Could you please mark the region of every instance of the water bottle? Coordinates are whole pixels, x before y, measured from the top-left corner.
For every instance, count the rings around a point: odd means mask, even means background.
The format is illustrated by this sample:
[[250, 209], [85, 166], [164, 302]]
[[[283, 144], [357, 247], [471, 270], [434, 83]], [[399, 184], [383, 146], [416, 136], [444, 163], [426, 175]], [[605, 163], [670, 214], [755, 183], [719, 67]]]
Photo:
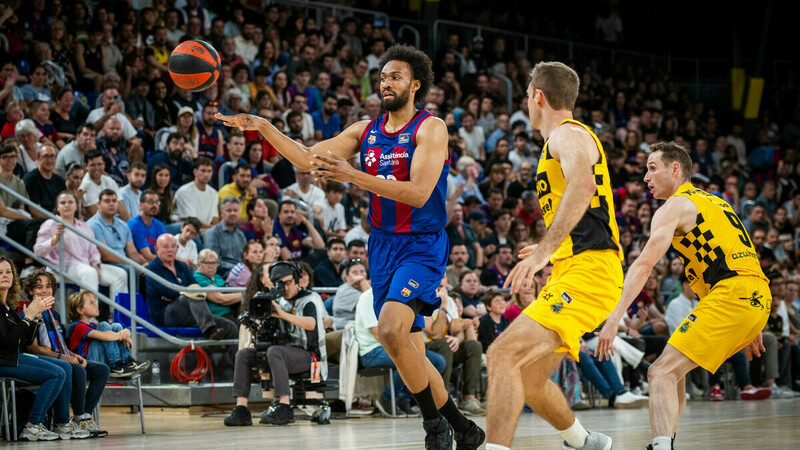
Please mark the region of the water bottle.
[[151, 373], [152, 377], [151, 382], [152, 385], [160, 385], [161, 380], [160, 379], [160, 366], [158, 362], [159, 361], [154, 361], [151, 366]]

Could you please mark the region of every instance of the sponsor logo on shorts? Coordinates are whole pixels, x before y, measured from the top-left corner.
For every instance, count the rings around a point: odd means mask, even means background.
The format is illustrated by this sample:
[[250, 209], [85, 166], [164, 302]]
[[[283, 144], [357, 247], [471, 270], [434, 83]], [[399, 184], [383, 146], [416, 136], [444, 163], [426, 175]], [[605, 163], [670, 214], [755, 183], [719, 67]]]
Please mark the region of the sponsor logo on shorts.
[[688, 320], [692, 322], [694, 322], [696, 319], [696, 315], [692, 314], [691, 313], [688, 317]]
[[693, 323], [689, 321], [685, 321], [680, 327], [679, 330], [681, 333], [685, 333], [688, 331], [692, 324]]
[[401, 295], [404, 297], [409, 297], [411, 293], [411, 291], [407, 288], [403, 288], [401, 292]]
[[405, 134], [401, 134], [399, 137], [398, 143], [400, 144], [404, 144], [409, 142], [410, 140], [410, 133], [403, 133]]
[[411, 279], [410, 279], [408, 283], [411, 287], [416, 289], [417, 287], [418, 289], [419, 285], [415, 280]]
[[558, 313], [564, 308], [564, 304], [560, 301], [558, 301], [552, 305], [551, 306], [552, 310], [554, 313]]
[[763, 295], [760, 295], [758, 291], [754, 291], [750, 297], [740, 297], [739, 300], [745, 300], [749, 302], [750, 306], [759, 308], [764, 311], [764, 305], [761, 300], [763, 297]]
[[560, 296], [560, 298], [566, 302], [568, 304], [570, 304], [572, 300], [572, 297], [565, 291], [563, 291]]

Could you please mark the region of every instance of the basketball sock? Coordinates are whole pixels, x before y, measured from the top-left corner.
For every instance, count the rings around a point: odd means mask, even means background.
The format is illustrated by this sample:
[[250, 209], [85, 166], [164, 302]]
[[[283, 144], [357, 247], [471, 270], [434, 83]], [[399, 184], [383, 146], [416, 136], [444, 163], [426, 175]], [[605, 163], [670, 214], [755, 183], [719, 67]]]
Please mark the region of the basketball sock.
[[672, 449], [672, 437], [668, 436], [656, 436], [653, 440], [652, 446], [653, 450], [665, 450]]
[[456, 432], [461, 432], [463, 433], [469, 430], [469, 421], [461, 412], [449, 396], [445, 404], [438, 410], [447, 420]]
[[588, 436], [588, 432], [579, 422], [576, 417], [574, 423], [568, 428], [564, 430], [560, 430], [559, 432], [564, 439], [571, 447], [578, 448], [583, 447]]
[[510, 448], [496, 444], [486, 444], [485, 449], [486, 450], [510, 450]]
[[428, 384], [425, 389], [417, 393], [412, 393], [412, 394], [416, 401], [424, 420], [429, 420], [437, 418], [439, 416], [439, 412], [436, 407], [431, 391], [430, 384]]

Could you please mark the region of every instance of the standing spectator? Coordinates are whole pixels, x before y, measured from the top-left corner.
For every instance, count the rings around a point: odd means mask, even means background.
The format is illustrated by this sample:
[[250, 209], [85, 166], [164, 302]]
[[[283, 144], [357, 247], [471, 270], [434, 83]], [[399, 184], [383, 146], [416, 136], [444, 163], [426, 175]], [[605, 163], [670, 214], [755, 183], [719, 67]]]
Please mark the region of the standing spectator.
[[[60, 266], [58, 242], [63, 238], [64, 252], [63, 266], [67, 276], [75, 279], [90, 287], [97, 289], [99, 284], [109, 287], [109, 295], [113, 300], [118, 293], [128, 292], [127, 281], [127, 273], [124, 269], [108, 264], [103, 264], [97, 247], [53, 219], [49, 219], [42, 224], [33, 250], [37, 256], [42, 257], [55, 266]], [[76, 217], [78, 202], [74, 194], [67, 192], [62, 192], [57, 198], [55, 213], [63, 220], [90, 237], [95, 237], [92, 229], [84, 222]]]
[[62, 177], [66, 174], [66, 167], [73, 163], [84, 164], [84, 157], [88, 152], [96, 149], [96, 132], [90, 124], [82, 124], [77, 127], [77, 134], [75, 139], [63, 147], [58, 153], [56, 161], [56, 169]]
[[294, 260], [299, 260], [308, 255], [309, 249], [321, 249], [325, 247], [324, 241], [317, 231], [303, 213], [299, 215], [300, 224], [303, 224], [311, 235], [310, 236], [298, 228], [296, 224], [298, 218], [295, 203], [290, 200], [283, 200], [279, 206], [278, 217], [273, 224], [273, 234], [281, 240], [281, 249], [287, 249], [290, 258]]
[[193, 170], [194, 180], [180, 187], [175, 194], [175, 209], [173, 216], [177, 218], [194, 217], [199, 219], [203, 228], [211, 228], [220, 221], [218, 209], [219, 200], [217, 191], [209, 185], [213, 172], [213, 162], [206, 158], [199, 158], [196, 162]]
[[[105, 162], [102, 154], [99, 150], [95, 149], [85, 155], [85, 166], [87, 170], [81, 183], [80, 188], [84, 193], [82, 200], [83, 200], [87, 213], [87, 218], [95, 214], [98, 208], [99, 196], [100, 192], [107, 189], [114, 191], [118, 199], [122, 198], [119, 194], [119, 186], [112, 178], [104, 174], [105, 168]], [[130, 218], [127, 209], [120, 199], [119, 214], [123, 221]]]
[[488, 348], [501, 333], [510, 325], [510, 321], [503, 315], [508, 307], [504, 295], [499, 292], [487, 292], [482, 299], [488, 313], [480, 319], [480, 323], [477, 332], [478, 341], [481, 343], [484, 354]]
[[[100, 197], [98, 213], [87, 220], [87, 224], [92, 230], [96, 239], [112, 248], [115, 252], [124, 255], [140, 264], [146, 264], [147, 260], [137, 251], [133, 241], [133, 236], [127, 224], [117, 217], [118, 205], [116, 194], [111, 190], [105, 190], [100, 193]], [[127, 265], [124, 261], [114, 254], [98, 247], [102, 262], [117, 265]]]
[[199, 234], [201, 227], [199, 220], [193, 217], [190, 217], [185, 219], [180, 228], [180, 233], [173, 235], [176, 239], [178, 247], [176, 254], [176, 259], [185, 263], [192, 271], [196, 270], [198, 257], [198, 253], [197, 246], [194, 240]]
[[158, 237], [166, 232], [165, 228], [162, 222], [154, 217], [158, 212], [160, 204], [159, 195], [154, 191], [150, 190], [146, 190], [141, 194], [140, 201], [140, 214], [128, 220], [128, 226], [132, 233], [134, 245], [136, 249], [146, 261], [150, 262], [156, 258], [156, 244]]
[[361, 294], [371, 288], [369, 277], [364, 262], [359, 259], [352, 259], [347, 261], [344, 271], [344, 283], [338, 286], [333, 302], [333, 306], [334, 328], [338, 330], [343, 329], [349, 321], [355, 320], [356, 308]]
[[247, 241], [243, 233], [239, 230], [237, 225], [240, 207], [240, 203], [238, 199], [234, 197], [225, 197], [220, 203], [220, 208], [222, 220], [206, 232], [204, 238], [204, 243], [207, 248], [214, 251], [219, 257], [219, 263], [216, 269], [218, 274], [226, 277], [231, 268], [239, 262], [243, 253], [245, 245]]
[[65, 179], [55, 172], [55, 163], [58, 151], [53, 144], [47, 143], [38, 148], [38, 157], [39, 163], [37, 168], [27, 173], [23, 178], [29, 198], [43, 208], [49, 211], [53, 211], [56, 203], [56, 198], [65, 188]]
[[339, 287], [343, 282], [342, 275], [344, 271], [344, 266], [343, 261], [346, 255], [346, 244], [341, 238], [331, 238], [328, 242], [327, 258], [316, 266], [314, 273], [314, 284], [321, 287]]

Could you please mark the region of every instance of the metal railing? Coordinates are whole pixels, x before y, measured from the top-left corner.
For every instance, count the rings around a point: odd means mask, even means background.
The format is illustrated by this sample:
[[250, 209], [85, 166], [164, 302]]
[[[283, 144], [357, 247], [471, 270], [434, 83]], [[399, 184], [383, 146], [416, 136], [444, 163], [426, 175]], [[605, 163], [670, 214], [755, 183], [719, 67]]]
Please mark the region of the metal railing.
[[385, 27], [390, 28], [390, 17], [386, 14], [374, 10], [358, 8], [340, 5], [333, 3], [326, 3], [313, 1], [297, 0], [270, 0], [268, 4], [282, 4], [290, 6], [306, 7], [315, 8], [317, 11], [317, 23], [320, 24], [322, 19], [321, 15], [323, 10], [330, 10], [333, 17], [338, 17], [339, 12], [344, 12], [356, 14], [361, 14], [370, 16], [383, 18], [385, 22]]

